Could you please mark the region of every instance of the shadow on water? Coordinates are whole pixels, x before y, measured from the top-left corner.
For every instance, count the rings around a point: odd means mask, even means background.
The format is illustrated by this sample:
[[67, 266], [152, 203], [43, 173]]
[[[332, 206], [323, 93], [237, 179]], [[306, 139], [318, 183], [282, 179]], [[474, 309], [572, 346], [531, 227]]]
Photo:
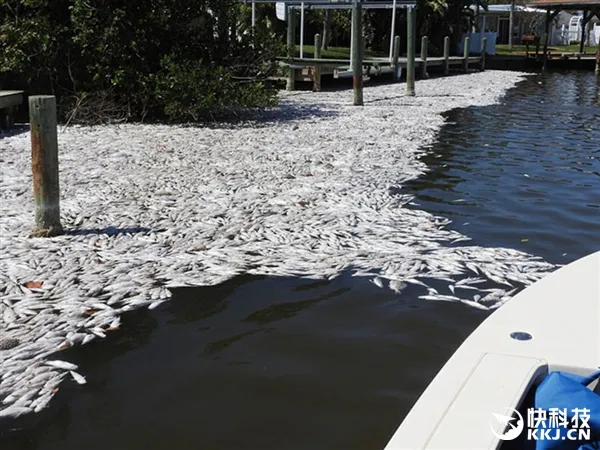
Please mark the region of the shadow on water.
[[324, 119], [334, 117], [340, 113], [332, 110], [324, 109], [318, 105], [289, 104], [284, 101], [277, 107], [265, 109], [258, 109], [240, 110], [238, 114], [225, 120], [217, 120], [210, 122], [205, 122], [200, 125], [196, 124], [186, 124], [181, 126], [193, 128], [202, 128], [231, 129], [251, 126], [256, 128], [267, 127], [292, 121]]
[[14, 124], [10, 129], [6, 130], [0, 130], [0, 140], [4, 138], [6, 138], [10, 137], [29, 132], [29, 124]]
[[77, 363], [89, 382], [82, 387], [69, 380], [62, 389], [70, 393], [55, 409], [52, 416], [28, 431], [13, 434], [0, 442], [2, 450], [97, 449], [116, 448], [129, 449], [179, 450], [203, 448], [320, 449], [342, 448], [347, 449], [381, 448], [446, 358], [487, 314], [455, 304], [427, 304], [377, 288], [373, 283], [346, 274], [329, 281], [243, 276], [214, 287], [178, 289], [172, 300], [154, 311], [139, 311], [125, 316], [122, 329], [105, 340], [60, 356]]
[[113, 236], [125, 234], [150, 233], [152, 229], [145, 227], [138, 227], [136, 226], [120, 228], [112, 226], [99, 229], [67, 229], [64, 234], [68, 235], [79, 236], [96, 235], [100, 235], [104, 234], [109, 236]]

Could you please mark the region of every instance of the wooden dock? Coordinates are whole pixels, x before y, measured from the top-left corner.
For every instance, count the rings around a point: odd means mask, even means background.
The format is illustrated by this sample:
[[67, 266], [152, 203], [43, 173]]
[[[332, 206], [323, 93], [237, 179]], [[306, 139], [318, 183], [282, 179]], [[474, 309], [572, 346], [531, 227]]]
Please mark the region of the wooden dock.
[[[300, 58], [279, 58], [281, 66], [295, 70], [295, 81], [316, 82], [315, 75], [331, 75], [335, 78], [352, 77], [353, 73], [350, 59]], [[458, 67], [463, 68], [473, 66], [483, 69], [482, 56], [470, 56], [466, 58], [461, 56], [449, 56], [447, 57], [415, 57], [415, 70], [422, 74], [427, 72], [427, 67], [437, 66]], [[362, 61], [363, 69], [363, 75], [367, 77], [390, 73], [394, 73], [394, 70], [400, 70], [408, 68], [408, 57], [399, 57], [396, 64], [387, 58], [367, 58]]]
[[13, 126], [14, 109], [23, 103], [23, 91], [0, 91], [0, 129], [7, 129]]

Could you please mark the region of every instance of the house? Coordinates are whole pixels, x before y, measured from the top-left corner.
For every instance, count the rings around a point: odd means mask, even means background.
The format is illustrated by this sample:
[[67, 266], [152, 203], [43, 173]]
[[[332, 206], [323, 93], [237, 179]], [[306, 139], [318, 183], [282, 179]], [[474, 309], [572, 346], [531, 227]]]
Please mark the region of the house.
[[[569, 44], [575, 42], [580, 42], [582, 52], [584, 44], [593, 45], [597, 45], [600, 40], [600, 0], [529, 0], [528, 6], [539, 9], [543, 9], [547, 11], [546, 18], [551, 21], [547, 24], [550, 38], [548, 44]], [[570, 13], [572, 16], [567, 24], [563, 23], [554, 23], [555, 19], [566, 12]]]
[[[484, 33], [496, 33], [496, 44], [509, 44], [509, 38], [510, 16], [511, 4], [500, 4], [498, 5], [488, 5], [488, 11], [479, 10], [475, 25], [477, 30]], [[522, 5], [515, 4], [514, 9], [512, 38], [514, 44], [520, 43], [521, 36], [526, 35], [533, 35], [542, 36], [544, 29], [546, 10]], [[568, 29], [573, 14], [562, 10], [554, 20], [554, 29], [561, 30], [563, 26]], [[553, 45], [558, 43], [550, 42]]]

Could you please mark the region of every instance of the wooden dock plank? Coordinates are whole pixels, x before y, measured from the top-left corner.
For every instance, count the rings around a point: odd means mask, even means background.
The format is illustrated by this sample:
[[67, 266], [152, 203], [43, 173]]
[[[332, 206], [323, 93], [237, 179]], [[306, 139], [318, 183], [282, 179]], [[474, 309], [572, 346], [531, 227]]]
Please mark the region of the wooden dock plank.
[[9, 107], [16, 106], [23, 103], [23, 91], [0, 91], [0, 110], [4, 109]]
[[19, 105], [23, 103], [23, 91], [16, 91], [14, 90], [10, 91], [6, 90], [4, 91], [0, 91], [0, 129], [8, 129], [12, 127], [13, 123], [13, 118], [14, 108]]

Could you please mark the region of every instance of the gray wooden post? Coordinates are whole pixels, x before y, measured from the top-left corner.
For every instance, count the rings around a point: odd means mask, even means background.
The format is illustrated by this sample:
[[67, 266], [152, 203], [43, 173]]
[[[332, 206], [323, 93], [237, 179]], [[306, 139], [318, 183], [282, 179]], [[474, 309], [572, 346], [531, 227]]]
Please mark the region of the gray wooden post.
[[394, 71], [393, 76], [394, 81], [398, 81], [400, 77], [399, 76], [399, 64], [398, 64], [400, 48], [401, 41], [399, 36], [395, 36], [394, 40], [393, 49], [393, 58], [392, 67]]
[[14, 111], [13, 106], [7, 106], [4, 110], [0, 110], [0, 130], [3, 129], [9, 130], [13, 127], [14, 123]]
[[511, 0], [509, 15], [509, 43], [508, 41], [509, 47], [509, 51], [512, 55], [513, 45], [513, 38], [514, 18], [515, 4], [515, 0]]
[[[321, 67], [318, 63], [314, 67], [314, 76], [313, 91], [317, 92], [321, 91]], [[315, 50], [314, 55], [315, 60], [321, 58], [321, 34], [315, 34], [314, 41]]]
[[600, 77], [600, 40], [598, 43], [598, 47], [596, 50], [596, 76], [599, 77]]
[[35, 217], [35, 228], [32, 235], [38, 237], [49, 237], [64, 233], [60, 220], [58, 152], [56, 100], [55, 96], [30, 96], [29, 101], [30, 128], [32, 152], [33, 191], [36, 206]]
[[352, 60], [353, 80], [354, 106], [363, 106], [363, 84], [362, 61], [363, 50], [362, 52], [363, 42], [362, 15], [362, 9], [361, 0], [354, 0], [354, 3], [352, 11], [352, 26], [354, 30], [352, 37], [353, 41], [352, 46]]
[[550, 28], [551, 14], [550, 9], [547, 9], [546, 14], [545, 22], [544, 37], [543, 55], [542, 66], [542, 70], [545, 70], [547, 65], [548, 53], [549, 30]]
[[451, 37], [447, 36], [444, 39], [444, 75], [448, 75], [449, 74], [449, 70], [450, 64], [449, 65], [450, 47], [450, 38]]
[[483, 38], [482, 41], [481, 61], [481, 70], [484, 71], [485, 69], [486, 58], [487, 44], [487, 38]]
[[[292, 7], [288, 7], [287, 39], [288, 55], [290, 59], [294, 56], [295, 40], [295, 31], [294, 10]], [[287, 91], [293, 91], [295, 88], [295, 68], [290, 66], [288, 69], [288, 73], [287, 77], [286, 88]], [[290, 60], [289, 64], [292, 64]]]
[[584, 46], [586, 34], [586, 25], [589, 19], [587, 17], [587, 10], [584, 10], [583, 13], [581, 31], [580, 48], [579, 53], [583, 53], [584, 51]]
[[427, 61], [428, 43], [428, 39], [427, 35], [422, 37], [421, 50], [421, 57], [422, 61], [421, 70], [421, 76], [423, 79], [428, 78], [427, 67]]
[[415, 96], [415, 72], [414, 68], [415, 60], [415, 41], [414, 37], [415, 25], [415, 13], [413, 7], [409, 7], [407, 10], [407, 68], [406, 80], [407, 96]]
[[466, 36], [464, 40], [464, 46], [463, 55], [464, 59], [463, 66], [465, 72], [468, 72], [468, 61], [469, 55], [470, 41], [470, 37]]

